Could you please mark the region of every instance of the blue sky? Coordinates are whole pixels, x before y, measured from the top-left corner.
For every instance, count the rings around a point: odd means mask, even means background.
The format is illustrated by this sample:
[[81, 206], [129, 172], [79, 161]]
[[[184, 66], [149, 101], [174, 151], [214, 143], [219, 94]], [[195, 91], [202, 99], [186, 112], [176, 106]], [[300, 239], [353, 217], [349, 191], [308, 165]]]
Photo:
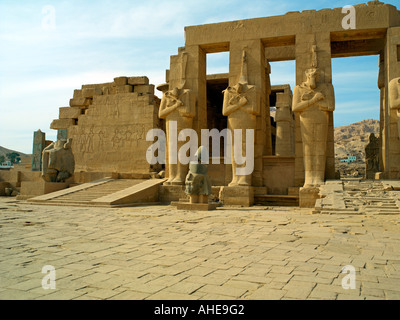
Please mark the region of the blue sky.
[[[146, 75], [155, 86], [164, 82], [170, 56], [176, 54], [178, 47], [184, 46], [184, 26], [195, 25], [284, 14], [289, 11], [342, 7], [362, 3], [366, 1], [336, 1], [248, 0], [214, 1], [208, 0], [156, 0], [139, 1], [133, 0], [90, 0], [56, 1], [0, 0], [0, 146], [31, 154], [33, 131], [40, 129], [45, 132], [47, 140], [55, 140], [56, 132], [49, 127], [52, 120], [58, 118], [58, 108], [68, 105], [74, 89], [80, 88], [82, 84], [110, 82], [117, 76]], [[379, 119], [379, 92], [377, 88], [378, 56], [333, 59], [333, 80], [336, 96], [335, 126], [350, 124], [368, 118]], [[288, 83], [294, 88], [294, 61], [272, 64], [271, 80], [274, 85]], [[226, 72], [228, 67], [227, 55], [210, 55], [208, 62], [208, 73]], [[388, 0], [384, 2], [399, 5], [398, 0]]]

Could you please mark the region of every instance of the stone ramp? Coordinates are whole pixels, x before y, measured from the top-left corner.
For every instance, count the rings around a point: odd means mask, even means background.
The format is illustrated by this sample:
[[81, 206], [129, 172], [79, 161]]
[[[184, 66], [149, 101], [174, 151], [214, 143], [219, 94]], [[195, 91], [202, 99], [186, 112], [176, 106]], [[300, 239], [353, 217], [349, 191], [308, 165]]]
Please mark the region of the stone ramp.
[[400, 190], [398, 181], [380, 180], [355, 180], [347, 181], [336, 180], [332, 181], [327, 181], [326, 184], [320, 187], [320, 191], [321, 199], [317, 199], [315, 207], [315, 213], [337, 214], [378, 215], [384, 214], [388, 215], [393, 214], [400, 214]]
[[57, 205], [86, 206], [97, 206], [114, 207], [131, 206], [143, 204], [157, 204], [159, 195], [158, 188], [166, 179], [151, 179], [147, 180], [141, 179], [112, 179], [106, 178], [59, 191], [43, 195], [29, 199], [29, 202], [38, 204]]

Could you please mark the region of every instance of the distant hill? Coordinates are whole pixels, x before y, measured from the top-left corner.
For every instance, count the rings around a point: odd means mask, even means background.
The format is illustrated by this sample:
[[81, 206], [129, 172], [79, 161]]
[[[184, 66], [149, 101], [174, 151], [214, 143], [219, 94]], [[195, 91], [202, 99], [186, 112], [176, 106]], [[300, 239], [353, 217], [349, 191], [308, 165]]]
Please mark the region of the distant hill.
[[28, 157], [32, 155], [27, 154], [17, 151], [5, 148], [5, 147], [0, 146], [0, 157], [2, 154], [5, 158], [6, 156], [6, 154], [14, 152], [18, 153], [21, 157]]
[[[371, 133], [374, 133], [377, 138], [379, 135], [379, 120], [367, 119], [362, 121], [348, 125], [334, 128], [335, 150], [335, 168], [341, 172], [341, 177], [352, 176], [363, 176], [365, 173], [365, 148], [369, 141], [369, 137]], [[357, 156], [357, 161], [349, 164], [340, 162], [340, 160], [348, 157], [349, 156]]]
[[368, 119], [345, 126], [336, 127], [334, 128], [335, 150], [336, 158], [347, 158], [347, 156], [354, 155], [364, 160], [365, 156], [365, 147], [369, 141], [369, 134], [374, 132], [375, 136], [379, 136], [379, 120]]

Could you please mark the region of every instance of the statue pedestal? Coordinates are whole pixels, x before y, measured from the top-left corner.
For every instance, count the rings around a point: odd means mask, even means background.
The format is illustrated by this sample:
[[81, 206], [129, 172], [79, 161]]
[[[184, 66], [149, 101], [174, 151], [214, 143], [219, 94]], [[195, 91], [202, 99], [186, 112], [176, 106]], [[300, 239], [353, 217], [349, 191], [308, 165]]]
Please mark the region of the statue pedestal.
[[307, 188], [302, 187], [299, 191], [299, 206], [305, 208], [314, 208], [315, 206], [316, 200], [320, 198], [319, 192], [319, 188], [315, 187]]
[[47, 182], [43, 180], [44, 181], [34, 181], [36, 182], [25, 181], [21, 182], [21, 186], [20, 195], [17, 196], [17, 200], [24, 200], [37, 196], [50, 193], [61, 190], [66, 189], [69, 185], [69, 183], [65, 183]]
[[199, 203], [181, 202], [177, 202], [176, 205], [178, 210], [187, 210], [204, 211], [215, 210], [218, 205], [217, 203]]
[[235, 186], [229, 187], [226, 186], [221, 188], [219, 199], [225, 205], [243, 206], [248, 207], [254, 205], [254, 187], [242, 186]]

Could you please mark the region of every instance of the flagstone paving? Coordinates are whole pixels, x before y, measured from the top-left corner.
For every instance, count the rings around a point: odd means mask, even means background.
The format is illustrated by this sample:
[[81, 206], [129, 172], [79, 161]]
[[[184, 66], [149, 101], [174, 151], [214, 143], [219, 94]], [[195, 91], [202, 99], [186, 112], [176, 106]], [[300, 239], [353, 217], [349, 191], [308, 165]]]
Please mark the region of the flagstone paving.
[[[222, 208], [207, 212], [178, 211], [172, 206], [157, 206], [110, 209], [91, 207], [41, 206], [0, 196], [0, 299], [73, 299], [161, 299], [165, 300], [198, 299], [291, 299], [400, 299], [400, 215], [344, 215], [314, 214], [308, 209], [278, 207]], [[41, 272], [45, 265], [54, 266], [56, 289], [42, 288], [42, 280], [48, 275]], [[344, 289], [341, 283], [350, 284], [349, 273], [341, 273], [344, 266], [353, 266], [355, 271], [355, 289]]]

